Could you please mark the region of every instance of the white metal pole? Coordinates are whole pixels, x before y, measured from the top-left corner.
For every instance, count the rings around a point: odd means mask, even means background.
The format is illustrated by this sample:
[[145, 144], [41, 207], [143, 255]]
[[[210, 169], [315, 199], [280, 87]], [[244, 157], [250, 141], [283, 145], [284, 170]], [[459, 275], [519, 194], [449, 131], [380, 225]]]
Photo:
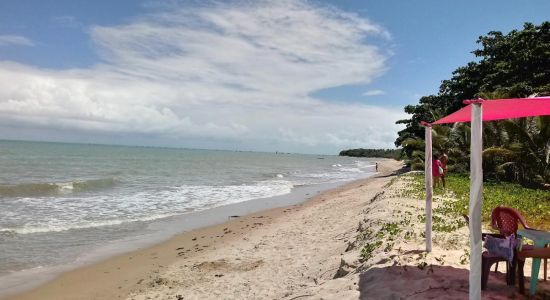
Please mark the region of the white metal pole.
[[481, 279], [482, 237], [481, 218], [483, 183], [482, 158], [482, 106], [481, 102], [475, 102], [470, 106], [472, 107], [471, 126], [471, 140], [470, 163], [470, 200], [469, 204], [470, 234], [470, 264], [469, 287], [469, 299], [481, 299]]
[[432, 168], [432, 130], [431, 126], [426, 126], [425, 129], [425, 178], [426, 200], [426, 209], [425, 207], [426, 221], [425, 235], [426, 241], [426, 251], [431, 253], [432, 249], [432, 199], [433, 191]]

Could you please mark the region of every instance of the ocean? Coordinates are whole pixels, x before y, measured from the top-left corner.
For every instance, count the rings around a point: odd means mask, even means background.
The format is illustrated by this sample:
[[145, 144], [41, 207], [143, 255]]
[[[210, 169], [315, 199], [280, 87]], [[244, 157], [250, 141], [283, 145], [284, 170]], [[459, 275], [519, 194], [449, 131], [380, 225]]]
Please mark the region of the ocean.
[[288, 195], [300, 188], [332, 185], [370, 176], [375, 171], [373, 159], [334, 156], [182, 149], [12, 141], [0, 141], [0, 281], [8, 275], [27, 270], [34, 270], [71, 263], [91, 251], [118, 241], [148, 239], [165, 231], [163, 225], [170, 220], [191, 218], [195, 213], [215, 208], [222, 209], [236, 203], [247, 203], [251, 200]]

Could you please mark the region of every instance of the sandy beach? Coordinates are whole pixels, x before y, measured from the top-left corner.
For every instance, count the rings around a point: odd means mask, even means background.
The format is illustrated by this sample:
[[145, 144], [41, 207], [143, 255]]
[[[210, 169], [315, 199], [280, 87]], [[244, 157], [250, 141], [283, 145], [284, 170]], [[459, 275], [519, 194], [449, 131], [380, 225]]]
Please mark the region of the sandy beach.
[[262, 1], [131, 0], [127, 1], [5, 1], [0, 8], [0, 300], [112, 300], [255, 299], [308, 300], [387, 299], [550, 299], [550, 23], [550, 1], [418, 1], [379, 1], [290, 0]]
[[[408, 176], [397, 176], [402, 166], [401, 162], [385, 160], [380, 163], [380, 173], [369, 179], [357, 181], [317, 195], [305, 203], [266, 211], [236, 218], [225, 223], [184, 233], [158, 245], [125, 254], [63, 274], [54, 280], [38, 288], [5, 299], [360, 299], [465, 299], [468, 294], [468, 266], [465, 251], [468, 241], [467, 228], [463, 227], [452, 232], [434, 232], [434, 251], [429, 254], [424, 253], [423, 224], [421, 217], [424, 207], [423, 200], [407, 197]], [[491, 273], [488, 290], [482, 296], [488, 299], [505, 299], [518, 296], [515, 287], [506, 287], [503, 273]]]

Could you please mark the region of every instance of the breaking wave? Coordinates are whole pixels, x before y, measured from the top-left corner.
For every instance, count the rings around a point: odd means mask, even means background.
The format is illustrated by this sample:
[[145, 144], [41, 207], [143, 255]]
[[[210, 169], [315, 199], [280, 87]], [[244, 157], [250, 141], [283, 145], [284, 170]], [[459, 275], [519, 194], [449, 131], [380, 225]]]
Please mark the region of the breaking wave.
[[107, 177], [109, 178], [104, 178], [88, 180], [67, 182], [49, 183], [26, 183], [11, 185], [0, 185], [0, 197], [31, 197], [52, 196], [75, 192], [81, 192], [112, 188], [119, 182], [115, 177]]

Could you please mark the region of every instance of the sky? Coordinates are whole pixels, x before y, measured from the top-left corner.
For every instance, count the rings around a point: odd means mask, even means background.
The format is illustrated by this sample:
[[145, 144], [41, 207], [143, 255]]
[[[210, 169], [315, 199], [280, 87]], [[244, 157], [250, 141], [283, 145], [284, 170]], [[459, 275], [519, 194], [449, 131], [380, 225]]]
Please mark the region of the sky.
[[1, 0], [0, 5], [0, 139], [7, 139], [255, 151], [333, 154], [348, 148], [391, 148], [401, 126], [395, 121], [408, 117], [402, 110], [405, 105], [417, 103], [421, 96], [437, 93], [440, 81], [451, 77], [454, 69], [476, 59], [470, 52], [477, 49], [477, 38], [493, 30], [505, 32], [521, 28], [524, 22], [540, 23], [548, 20], [550, 1], [542, 0], [434, 1], [359, 1], [344, 0], [322, 1], [285, 0], [273, 1], [243, 1], [59, 0], [55, 1]]

